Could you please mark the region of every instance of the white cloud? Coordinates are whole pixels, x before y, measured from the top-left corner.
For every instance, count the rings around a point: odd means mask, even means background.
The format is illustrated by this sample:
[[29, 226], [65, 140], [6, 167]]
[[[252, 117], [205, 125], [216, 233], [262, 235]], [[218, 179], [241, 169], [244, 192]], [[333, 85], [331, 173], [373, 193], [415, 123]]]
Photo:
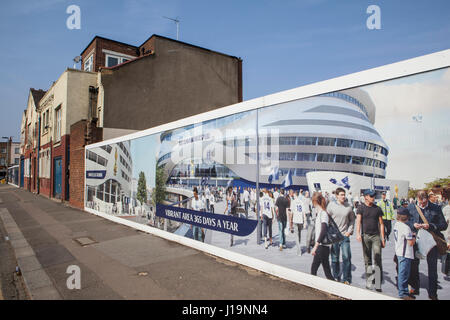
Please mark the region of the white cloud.
[[[450, 69], [446, 69], [385, 82], [364, 87], [363, 89], [369, 93], [376, 107], [376, 115], [375, 126], [389, 147], [390, 151], [388, 162], [387, 179], [396, 179], [409, 180], [412, 187], [417, 188], [423, 187], [423, 184], [439, 177], [447, 177], [450, 173], [450, 89]], [[423, 117], [422, 123], [417, 123], [411, 117], [420, 113]]]

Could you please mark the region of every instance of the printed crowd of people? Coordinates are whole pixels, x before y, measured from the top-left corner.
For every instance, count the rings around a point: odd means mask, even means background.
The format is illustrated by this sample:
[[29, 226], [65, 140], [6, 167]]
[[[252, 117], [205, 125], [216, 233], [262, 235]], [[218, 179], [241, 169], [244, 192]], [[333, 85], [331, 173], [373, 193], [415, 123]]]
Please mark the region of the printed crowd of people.
[[[306, 251], [314, 256], [311, 268], [311, 274], [316, 275], [320, 266], [322, 266], [326, 279], [352, 284], [352, 251], [350, 239], [355, 232], [357, 242], [361, 243], [366, 275], [366, 288], [382, 292], [383, 275], [382, 252], [393, 233], [394, 237], [395, 256], [392, 258], [396, 265], [397, 275], [396, 279], [399, 297], [406, 300], [412, 300], [419, 294], [420, 282], [419, 275], [420, 253], [416, 237], [421, 229], [431, 231], [446, 242], [446, 252], [439, 251], [437, 245], [433, 246], [423, 258], [427, 260], [428, 272], [428, 297], [433, 300], [437, 299], [438, 277], [438, 259], [442, 261], [442, 272], [450, 277], [450, 207], [446, 198], [439, 202], [433, 192], [418, 191], [417, 198], [389, 200], [386, 193], [382, 192], [380, 201], [375, 202], [375, 190], [365, 190], [359, 198], [355, 198], [343, 188], [338, 188], [330, 194], [315, 191], [311, 197], [308, 191], [298, 191], [273, 188], [275, 189], [261, 189], [259, 196], [260, 218], [262, 225], [260, 236], [266, 249], [276, 244], [281, 252], [286, 248], [286, 231], [294, 234], [296, 245], [296, 254], [301, 257]], [[203, 187], [200, 192], [195, 188], [191, 206], [194, 210], [214, 212], [216, 203], [225, 200], [224, 214], [248, 218], [250, 211], [257, 212], [256, 188], [231, 187]], [[331, 221], [341, 233], [341, 240], [330, 244], [326, 239]], [[198, 227], [193, 227], [194, 238], [204, 242], [204, 230]], [[272, 224], [278, 224], [279, 241], [275, 244], [273, 239]], [[301, 246], [301, 233], [306, 230], [306, 243]], [[230, 234], [230, 246], [233, 246], [234, 237]]]
[[[450, 253], [450, 207], [445, 198], [438, 204], [433, 193], [428, 194], [424, 191], [420, 191], [415, 199], [397, 199], [399, 205], [392, 203], [383, 192], [379, 201], [375, 202], [376, 191], [372, 190], [365, 190], [360, 199], [352, 201], [352, 197], [342, 188], [337, 188], [332, 194], [315, 192], [310, 199], [309, 193], [280, 190], [263, 189], [260, 193], [261, 220], [263, 224], [262, 237], [266, 249], [273, 245], [272, 232], [272, 222], [275, 217], [279, 228], [279, 251], [286, 248], [285, 229], [295, 234], [297, 255], [304, 254], [300, 245], [302, 229], [307, 229], [306, 244], [306, 251], [314, 256], [311, 268], [311, 274], [316, 275], [321, 265], [326, 278], [348, 284], [352, 284], [352, 273], [350, 237], [355, 233], [357, 241], [361, 243], [366, 275], [366, 288], [382, 292], [381, 285], [383, 278], [382, 251], [393, 232], [395, 251], [394, 261], [397, 267], [397, 284], [399, 297], [406, 300], [413, 300], [419, 293], [420, 284], [419, 273], [419, 248], [415, 239], [420, 229], [431, 231], [446, 243], [439, 253], [437, 245], [432, 246], [426, 255], [428, 270], [428, 297], [433, 300], [437, 299], [438, 278], [437, 265], [440, 257], [442, 264], [442, 272], [450, 277]], [[336, 225], [341, 235], [341, 240], [330, 244], [326, 239], [331, 220]], [[377, 277], [373, 277], [375, 272], [379, 278], [377, 286]], [[340, 268], [342, 258], [342, 273]]]

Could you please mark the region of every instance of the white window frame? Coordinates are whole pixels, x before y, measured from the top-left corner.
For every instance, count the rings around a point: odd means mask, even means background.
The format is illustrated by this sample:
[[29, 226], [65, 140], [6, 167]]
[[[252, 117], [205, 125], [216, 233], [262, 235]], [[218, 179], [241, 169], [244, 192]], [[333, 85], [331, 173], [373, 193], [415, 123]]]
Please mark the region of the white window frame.
[[59, 142], [61, 139], [61, 133], [62, 129], [61, 125], [62, 115], [62, 105], [59, 105], [55, 110], [55, 142]]
[[136, 57], [120, 53], [104, 49], [103, 48], [103, 53], [105, 53], [105, 66], [108, 67], [114, 67], [108, 65], [108, 58], [110, 57], [119, 59], [118, 60], [118, 64], [120, 64], [124, 62], [124, 59], [128, 60], [128, 61], [136, 58]]
[[84, 71], [93, 72], [93, 58], [94, 54], [92, 52], [84, 61]]

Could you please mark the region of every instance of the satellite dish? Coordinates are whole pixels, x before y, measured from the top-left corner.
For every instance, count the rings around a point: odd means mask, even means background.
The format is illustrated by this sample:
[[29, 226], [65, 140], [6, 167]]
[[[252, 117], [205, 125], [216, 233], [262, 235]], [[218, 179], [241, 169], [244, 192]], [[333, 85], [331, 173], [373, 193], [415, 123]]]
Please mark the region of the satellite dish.
[[75, 63], [79, 63], [80, 62], [82, 57], [81, 56], [76, 56], [73, 60]]

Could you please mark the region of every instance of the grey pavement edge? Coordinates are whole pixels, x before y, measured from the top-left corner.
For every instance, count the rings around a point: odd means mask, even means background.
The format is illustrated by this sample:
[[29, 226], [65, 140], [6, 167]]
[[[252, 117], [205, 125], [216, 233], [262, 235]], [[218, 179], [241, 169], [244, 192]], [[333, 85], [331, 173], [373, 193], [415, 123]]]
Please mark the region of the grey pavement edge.
[[29, 296], [33, 300], [51, 299], [52, 300], [60, 300], [61, 297], [47, 274], [37, 259], [33, 250], [24, 237], [22, 233], [6, 208], [0, 208], [0, 217], [8, 234], [12, 246], [16, 255], [17, 263], [23, 277], [26, 288]]
[[[0, 216], [7, 233], [14, 236], [9, 241], [15, 252], [17, 263], [21, 269], [27, 289], [33, 299], [87, 299], [91, 300], [108, 299], [199, 300], [325, 300], [342, 298], [306, 286], [275, 277], [247, 267], [209, 255], [201, 251], [149, 234], [128, 227], [67, 206], [21, 189], [7, 189], [0, 185], [0, 196], [2, 200], [0, 207]], [[71, 290], [67, 288], [67, 267], [73, 265], [79, 266], [81, 270], [81, 290]]]

